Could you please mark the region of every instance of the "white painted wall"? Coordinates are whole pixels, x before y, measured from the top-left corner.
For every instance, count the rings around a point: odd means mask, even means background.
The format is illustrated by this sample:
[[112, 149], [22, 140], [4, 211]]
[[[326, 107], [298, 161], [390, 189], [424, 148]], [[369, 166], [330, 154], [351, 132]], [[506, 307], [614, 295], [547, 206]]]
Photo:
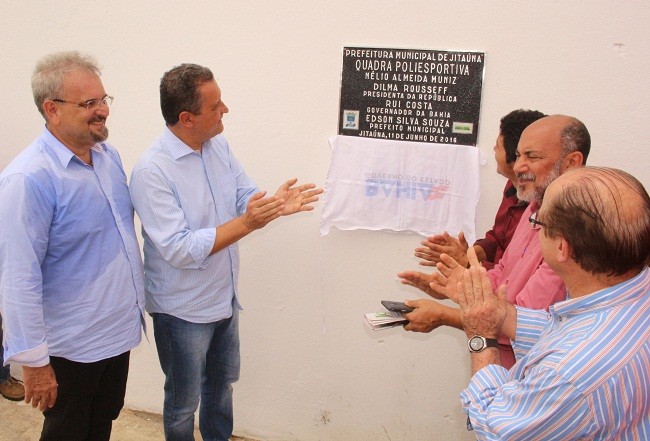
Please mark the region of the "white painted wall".
[[[648, 116], [650, 59], [649, 4], [644, 0], [456, 2], [436, 0], [390, 1], [193, 1], [113, 0], [3, 1], [0, 13], [0, 164], [2, 168], [40, 132], [43, 123], [32, 102], [29, 81], [36, 59], [55, 50], [77, 49], [94, 54], [103, 65], [105, 89], [116, 97], [109, 120], [110, 140], [121, 152], [127, 172], [163, 127], [158, 105], [158, 81], [164, 71], [182, 62], [197, 62], [214, 70], [231, 113], [225, 118], [225, 133], [239, 158], [261, 188], [273, 190], [289, 176], [323, 185], [331, 158], [327, 138], [336, 133], [342, 46], [358, 46], [486, 51], [487, 55], [479, 146], [490, 158], [481, 172], [483, 194], [478, 206], [477, 231], [485, 231], [491, 224], [504, 182], [496, 173], [491, 151], [501, 115], [521, 106], [580, 117], [591, 131], [594, 146], [590, 164], [624, 168], [650, 187]], [[266, 440], [469, 440], [457, 395], [470, 377], [463, 334], [452, 330], [439, 330], [424, 336], [397, 329], [373, 333], [362, 325], [362, 313], [380, 309], [379, 300], [422, 297], [397, 283], [396, 272], [418, 266], [411, 252], [420, 239], [415, 235], [365, 231], [343, 232], [335, 230], [325, 238], [318, 235], [320, 204], [314, 213], [283, 219], [242, 241], [241, 295], [246, 309], [241, 317], [243, 369], [235, 390], [236, 433]], [[127, 407], [161, 411], [163, 381], [151, 335], [134, 353], [127, 397]]]

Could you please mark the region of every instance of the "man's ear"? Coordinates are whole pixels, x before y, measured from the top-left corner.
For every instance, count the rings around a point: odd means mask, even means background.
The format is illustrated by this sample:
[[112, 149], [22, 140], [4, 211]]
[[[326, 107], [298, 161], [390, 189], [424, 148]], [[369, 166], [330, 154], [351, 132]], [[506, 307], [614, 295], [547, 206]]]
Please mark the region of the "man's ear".
[[193, 127], [193, 114], [187, 111], [184, 111], [179, 114], [179, 123], [186, 127], [191, 128]]
[[582, 166], [584, 161], [584, 158], [582, 153], [578, 151], [575, 151], [568, 154], [564, 159], [564, 169], [566, 170]]
[[556, 258], [558, 262], [564, 263], [573, 257], [573, 251], [569, 243], [561, 236], [556, 237]]
[[46, 118], [47, 122], [52, 124], [57, 125], [60, 119], [59, 112], [59, 107], [53, 101], [47, 100], [42, 104], [42, 108]]

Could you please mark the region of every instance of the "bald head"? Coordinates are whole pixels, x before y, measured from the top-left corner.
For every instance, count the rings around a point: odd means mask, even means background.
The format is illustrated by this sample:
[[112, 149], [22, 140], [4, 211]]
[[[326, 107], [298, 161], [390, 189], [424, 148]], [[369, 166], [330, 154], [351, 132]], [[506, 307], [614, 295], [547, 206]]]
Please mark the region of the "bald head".
[[513, 167], [518, 180], [518, 199], [530, 202], [541, 202], [544, 193], [549, 184], [568, 169], [584, 165], [590, 150], [590, 137], [585, 125], [574, 117], [562, 115], [553, 115], [539, 119], [528, 126], [522, 133], [517, 149], [517, 159]]
[[522, 137], [528, 132], [527, 136], [534, 136], [541, 139], [545, 139], [551, 148], [555, 147], [559, 147], [563, 155], [576, 151], [581, 152], [583, 159], [583, 165], [585, 164], [590, 151], [591, 142], [589, 133], [585, 126], [581, 121], [574, 117], [565, 115], [550, 115], [534, 122], [527, 127], [522, 134]]
[[548, 140], [554, 139], [556, 143], [561, 141], [561, 134], [565, 127], [579, 120], [573, 117], [565, 115], [548, 115], [533, 122], [526, 128], [522, 134], [528, 132], [533, 132], [537, 131], [543, 133]]
[[639, 270], [650, 262], [650, 197], [641, 183], [628, 173], [616, 169], [596, 167], [584, 167], [568, 171], [549, 185], [540, 214], [545, 225], [543, 233], [550, 237], [562, 236], [572, 248], [574, 261], [584, 270], [594, 274], [621, 275], [634, 270]]

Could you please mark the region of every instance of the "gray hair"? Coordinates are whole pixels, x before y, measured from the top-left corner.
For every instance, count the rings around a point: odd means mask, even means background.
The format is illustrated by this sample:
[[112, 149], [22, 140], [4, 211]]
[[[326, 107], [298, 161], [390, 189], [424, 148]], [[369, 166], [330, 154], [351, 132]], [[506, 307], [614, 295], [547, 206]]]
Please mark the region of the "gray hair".
[[96, 74], [100, 77], [101, 73], [96, 60], [90, 55], [80, 53], [76, 51], [64, 51], [48, 55], [38, 61], [33, 73], [31, 83], [34, 101], [40, 113], [45, 119], [45, 114], [43, 108], [44, 101], [48, 99], [59, 98], [63, 81], [66, 75], [73, 71], [83, 71]]
[[591, 143], [590, 135], [585, 125], [580, 121], [574, 118], [573, 121], [566, 126], [562, 131], [561, 135], [562, 147], [562, 154], [561, 158], [563, 158], [570, 153], [577, 151], [581, 152], [583, 156], [583, 165], [585, 164], [590, 151]]

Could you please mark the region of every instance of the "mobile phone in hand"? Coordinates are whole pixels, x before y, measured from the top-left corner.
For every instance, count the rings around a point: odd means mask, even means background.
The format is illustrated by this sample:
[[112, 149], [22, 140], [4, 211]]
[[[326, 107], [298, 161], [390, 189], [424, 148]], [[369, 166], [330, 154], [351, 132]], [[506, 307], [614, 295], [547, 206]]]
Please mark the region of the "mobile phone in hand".
[[384, 307], [389, 310], [397, 312], [406, 313], [412, 312], [415, 309], [404, 304], [406, 303], [394, 301], [382, 300], [381, 302]]

